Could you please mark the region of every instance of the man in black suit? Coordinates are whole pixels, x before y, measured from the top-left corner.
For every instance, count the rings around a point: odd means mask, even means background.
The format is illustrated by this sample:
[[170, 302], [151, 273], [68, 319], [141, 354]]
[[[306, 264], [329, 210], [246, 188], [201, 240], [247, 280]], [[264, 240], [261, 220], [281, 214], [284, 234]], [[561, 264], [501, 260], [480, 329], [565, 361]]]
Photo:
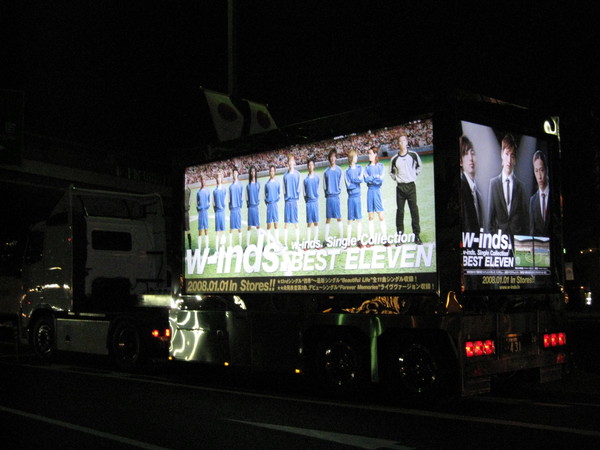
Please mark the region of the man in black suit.
[[549, 236], [549, 216], [548, 212], [549, 192], [546, 156], [542, 151], [538, 150], [533, 154], [533, 165], [534, 173], [538, 187], [535, 193], [530, 199], [529, 207], [530, 225], [530, 234], [533, 236]]
[[472, 143], [468, 137], [464, 135], [460, 137], [460, 152], [461, 158], [460, 163], [462, 171], [461, 174], [461, 205], [462, 227], [463, 231], [468, 232], [479, 232], [483, 225], [483, 209], [481, 199], [481, 194], [475, 182], [476, 162], [476, 154]]
[[526, 235], [529, 231], [528, 205], [527, 196], [522, 182], [514, 175], [517, 147], [514, 138], [511, 134], [507, 134], [502, 140], [501, 149], [502, 172], [490, 180], [488, 199], [489, 200], [487, 230], [493, 234], [499, 230], [508, 235]]

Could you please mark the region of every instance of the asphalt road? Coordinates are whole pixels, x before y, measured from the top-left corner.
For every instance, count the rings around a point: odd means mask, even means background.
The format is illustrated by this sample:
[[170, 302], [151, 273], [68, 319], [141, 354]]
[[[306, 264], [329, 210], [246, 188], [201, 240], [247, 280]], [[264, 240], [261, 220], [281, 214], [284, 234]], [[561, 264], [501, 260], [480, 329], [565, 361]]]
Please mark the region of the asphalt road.
[[512, 447], [587, 448], [600, 445], [600, 371], [574, 364], [563, 382], [536, 387], [508, 382], [499, 392], [479, 397], [448, 401], [435, 406], [413, 408], [393, 403], [371, 391], [353, 399], [341, 400], [315, 393], [300, 379], [269, 374], [193, 365], [172, 365], [156, 366], [135, 374], [114, 371], [108, 362], [102, 358], [64, 357], [52, 364], [39, 364], [25, 347], [17, 357], [15, 344], [6, 339], [0, 343], [0, 445], [4, 448], [86, 448], [243, 448], [247, 449], [342, 448], [508, 448]]

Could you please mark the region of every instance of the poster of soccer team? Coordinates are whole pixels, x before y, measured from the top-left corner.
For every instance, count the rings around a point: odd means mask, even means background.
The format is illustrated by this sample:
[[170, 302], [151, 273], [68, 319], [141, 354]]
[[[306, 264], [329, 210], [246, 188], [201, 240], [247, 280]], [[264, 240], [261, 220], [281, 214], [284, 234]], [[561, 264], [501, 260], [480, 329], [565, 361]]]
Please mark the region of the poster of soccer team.
[[551, 281], [551, 249], [552, 199], [547, 142], [531, 136], [517, 134], [474, 123], [463, 121], [460, 141], [461, 191], [463, 282], [466, 289], [501, 289], [514, 290], [547, 286]]
[[433, 122], [428, 119], [373, 131], [233, 158], [187, 168], [185, 175], [185, 275], [187, 292], [256, 292], [315, 291], [328, 292], [361, 291], [434, 292], [436, 288], [436, 243], [433, 149]]

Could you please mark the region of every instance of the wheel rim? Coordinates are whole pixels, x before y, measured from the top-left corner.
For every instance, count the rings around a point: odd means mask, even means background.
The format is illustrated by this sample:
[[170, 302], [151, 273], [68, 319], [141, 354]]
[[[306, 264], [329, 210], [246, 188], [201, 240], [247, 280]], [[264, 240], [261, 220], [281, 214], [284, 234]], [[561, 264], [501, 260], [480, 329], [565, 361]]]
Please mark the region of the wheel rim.
[[36, 349], [39, 354], [43, 356], [47, 356], [51, 354], [53, 342], [52, 331], [51, 325], [43, 321], [38, 327], [36, 331], [35, 338]]
[[130, 327], [122, 328], [116, 333], [114, 343], [114, 349], [118, 359], [123, 362], [135, 362], [138, 357], [139, 351], [139, 347], [138, 336], [136, 330]]
[[409, 391], [419, 394], [426, 393], [434, 389], [438, 380], [438, 367], [434, 358], [427, 348], [418, 344], [414, 344], [409, 347], [398, 356], [398, 365], [401, 382]]
[[331, 343], [324, 348], [323, 352], [324, 368], [327, 378], [332, 385], [341, 388], [354, 385], [357, 381], [359, 366], [358, 357], [353, 347], [344, 341], [337, 341]]

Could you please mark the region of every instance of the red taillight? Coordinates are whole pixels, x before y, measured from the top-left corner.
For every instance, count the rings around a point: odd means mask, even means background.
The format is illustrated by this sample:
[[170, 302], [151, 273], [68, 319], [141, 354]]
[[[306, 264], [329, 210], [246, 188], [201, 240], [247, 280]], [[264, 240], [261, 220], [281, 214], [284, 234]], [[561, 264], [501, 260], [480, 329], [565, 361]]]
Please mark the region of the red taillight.
[[544, 348], [548, 348], [553, 347], [562, 346], [566, 345], [566, 333], [562, 332], [556, 333], [547, 333], [543, 335], [543, 342]]
[[479, 340], [477, 341], [469, 341], [465, 342], [465, 353], [467, 357], [490, 355], [495, 354], [495, 342], [492, 340]]
[[469, 341], [465, 343], [465, 353], [467, 357], [473, 357], [474, 355], [474, 347], [473, 342], [471, 342]]
[[170, 328], [166, 328], [161, 335], [161, 330], [157, 329], [153, 329], [151, 333], [151, 335], [155, 338], [167, 338], [167, 339], [171, 337], [171, 330]]
[[488, 355], [495, 354], [495, 344], [493, 340], [487, 340], [485, 341], [484, 342], [484, 354]]

